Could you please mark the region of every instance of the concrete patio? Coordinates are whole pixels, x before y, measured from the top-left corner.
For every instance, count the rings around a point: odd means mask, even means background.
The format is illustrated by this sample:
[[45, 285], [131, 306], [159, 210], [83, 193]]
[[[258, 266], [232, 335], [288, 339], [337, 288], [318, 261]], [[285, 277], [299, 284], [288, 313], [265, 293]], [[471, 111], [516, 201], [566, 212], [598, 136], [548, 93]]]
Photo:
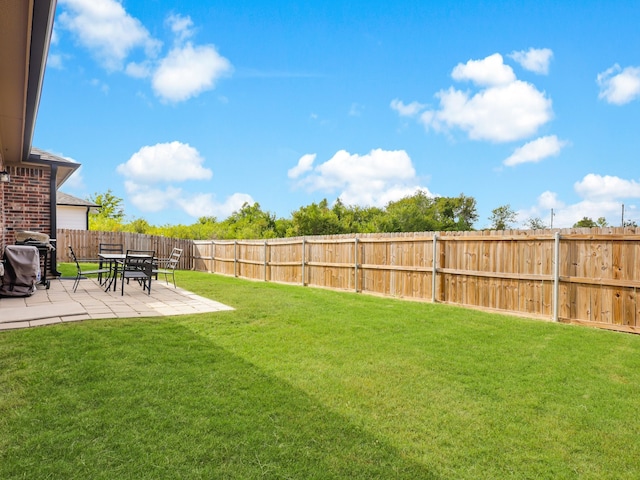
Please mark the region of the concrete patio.
[[52, 279], [50, 289], [46, 289], [41, 284], [33, 295], [28, 297], [0, 297], [0, 330], [25, 328], [69, 322], [99, 319], [149, 317], [207, 313], [229, 310], [233, 308], [166, 283], [161, 280], [152, 282], [151, 295], [147, 295], [137, 284], [126, 285], [122, 297], [120, 290], [105, 292], [95, 279], [85, 279], [81, 280], [76, 292], [73, 292], [73, 279]]

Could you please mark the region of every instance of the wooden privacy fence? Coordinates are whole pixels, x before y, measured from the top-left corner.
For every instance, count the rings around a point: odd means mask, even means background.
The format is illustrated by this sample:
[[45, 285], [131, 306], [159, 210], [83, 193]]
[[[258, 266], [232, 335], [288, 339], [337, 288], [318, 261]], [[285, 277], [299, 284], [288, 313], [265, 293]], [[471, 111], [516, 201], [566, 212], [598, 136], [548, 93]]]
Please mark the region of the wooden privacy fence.
[[630, 332], [640, 332], [640, 237], [633, 228], [579, 229], [548, 231], [434, 232], [402, 234], [367, 234], [261, 240], [193, 241], [193, 269], [252, 279], [313, 286], [421, 300], [450, 303], [572, 323], [577, 323]]
[[192, 240], [187, 240], [124, 232], [108, 232], [60, 229], [57, 231], [56, 246], [56, 257], [59, 262], [71, 262], [68, 248], [69, 244], [73, 248], [78, 258], [84, 260], [98, 260], [99, 243], [111, 243], [122, 244], [125, 251], [129, 249], [144, 250], [153, 250], [158, 258], [168, 258], [172, 251], [173, 247], [182, 248], [183, 252], [178, 269], [191, 269], [193, 264], [193, 253]]

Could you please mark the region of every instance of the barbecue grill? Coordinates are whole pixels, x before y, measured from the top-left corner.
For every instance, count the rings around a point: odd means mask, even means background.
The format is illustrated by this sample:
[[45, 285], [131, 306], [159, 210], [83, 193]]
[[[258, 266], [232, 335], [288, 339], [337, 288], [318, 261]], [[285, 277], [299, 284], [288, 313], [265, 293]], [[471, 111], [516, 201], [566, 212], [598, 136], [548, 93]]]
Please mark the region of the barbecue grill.
[[40, 284], [44, 285], [46, 289], [50, 289], [50, 282], [47, 278], [47, 272], [50, 268], [50, 254], [55, 248], [52, 244], [49, 236], [43, 233], [30, 231], [20, 231], [16, 233], [15, 245], [22, 245], [33, 246], [37, 248], [39, 253], [41, 266], [41, 277]]

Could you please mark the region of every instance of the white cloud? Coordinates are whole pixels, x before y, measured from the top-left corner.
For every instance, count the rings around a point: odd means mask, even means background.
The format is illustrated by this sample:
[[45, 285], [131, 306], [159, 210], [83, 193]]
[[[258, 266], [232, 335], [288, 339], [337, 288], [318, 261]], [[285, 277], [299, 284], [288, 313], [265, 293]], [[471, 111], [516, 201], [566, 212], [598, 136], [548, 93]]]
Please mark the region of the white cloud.
[[126, 66], [124, 71], [130, 77], [143, 79], [151, 76], [153, 67], [149, 61], [143, 61], [141, 62], [129, 62]]
[[[164, 101], [178, 102], [187, 100], [215, 87], [216, 80], [232, 71], [231, 62], [219, 54], [213, 45], [200, 46], [186, 41], [196, 33], [193, 22], [189, 16], [174, 14], [168, 16], [165, 23], [174, 36], [174, 46], [164, 57], [160, 57], [162, 42], [152, 37], [149, 32], [139, 20], [129, 15], [119, 0], [60, 0], [59, 4], [63, 7], [59, 17], [60, 27], [72, 33], [80, 44], [89, 50], [107, 71], [122, 71], [131, 77], [141, 79], [150, 78], [154, 93]], [[128, 58], [138, 49], [144, 50], [144, 57], [134, 61]], [[62, 57], [51, 57], [52, 66], [61, 65]]]
[[176, 42], [181, 43], [194, 35], [194, 25], [192, 19], [188, 16], [184, 16], [177, 14], [172, 14], [167, 17], [166, 22], [176, 38]]
[[600, 199], [607, 198], [611, 199], [630, 198], [640, 198], [640, 183], [634, 180], [628, 180], [613, 176], [606, 175], [604, 176], [591, 173], [587, 175], [580, 181], [574, 184], [574, 188], [577, 193], [584, 198], [589, 199]]
[[431, 127], [439, 131], [458, 128], [468, 133], [470, 138], [476, 140], [487, 140], [495, 142], [507, 142], [522, 139], [535, 134], [539, 127], [551, 120], [552, 116], [551, 101], [531, 84], [517, 80], [511, 83], [485, 89], [472, 96], [467, 93], [453, 88], [436, 94], [440, 101], [440, 109], [435, 111], [426, 111], [421, 116], [421, 121], [427, 128]]
[[212, 178], [212, 171], [203, 167], [204, 160], [196, 149], [187, 144], [175, 141], [170, 143], [161, 143], [151, 146], [144, 146], [125, 163], [118, 165], [117, 172], [134, 181], [143, 183], [166, 182], [179, 182], [187, 180], [203, 180]]
[[482, 86], [493, 86], [509, 84], [517, 80], [511, 67], [503, 63], [503, 57], [497, 53], [480, 60], [470, 60], [465, 64], [459, 64], [452, 70], [452, 78], [457, 81], [471, 81], [477, 85]]
[[603, 72], [597, 75], [597, 82], [600, 88], [599, 98], [616, 105], [622, 105], [630, 102], [640, 97], [640, 67], [627, 67], [623, 69], [617, 64]]
[[242, 193], [236, 193], [230, 196], [222, 202], [218, 202], [212, 193], [201, 193], [186, 195], [182, 189], [170, 186], [163, 188], [156, 188], [130, 181], [125, 181], [125, 189], [131, 204], [143, 212], [151, 213], [176, 208], [180, 209], [191, 217], [196, 218], [203, 216], [214, 216], [218, 218], [226, 218], [234, 212], [240, 209], [245, 202], [252, 204], [256, 203], [250, 195]]
[[564, 203], [558, 199], [557, 193], [549, 191], [545, 191], [539, 196], [538, 201], [538, 205], [546, 209], [556, 208], [560, 208], [564, 207]]
[[553, 208], [553, 228], [570, 228], [577, 222], [587, 217], [595, 221], [601, 217], [607, 218], [611, 224], [620, 218], [621, 208], [620, 202], [604, 199], [597, 201], [585, 199], [571, 205], [567, 205], [559, 200], [557, 194], [552, 192], [544, 192], [538, 199], [538, 203], [528, 210], [522, 210], [517, 212], [518, 221], [524, 225], [528, 219], [537, 217], [541, 219], [548, 227], [552, 226], [551, 220], [552, 210]]
[[130, 16], [119, 2], [115, 0], [60, 0], [60, 4], [65, 8], [59, 16], [60, 25], [74, 34], [80, 44], [92, 51], [105, 68], [110, 71], [121, 70], [125, 59], [135, 48], [143, 48], [148, 56], [155, 56], [160, 47], [161, 43], [151, 37], [148, 31], [139, 20]]
[[415, 101], [408, 104], [404, 104], [400, 99], [395, 99], [391, 101], [390, 106], [393, 110], [397, 111], [400, 116], [407, 116], [411, 117], [416, 116], [419, 112], [425, 108], [425, 105], [419, 103]]
[[480, 88], [476, 91], [460, 90], [453, 87], [440, 91], [435, 95], [439, 100], [439, 109], [422, 110], [425, 106], [417, 102], [406, 104], [396, 99], [391, 102], [391, 108], [395, 110], [402, 116], [415, 116], [419, 114], [418, 120], [427, 130], [431, 128], [440, 132], [448, 132], [455, 129], [464, 130], [470, 139], [497, 142], [507, 142], [521, 140], [534, 135], [540, 127], [550, 121], [553, 117], [552, 102], [546, 95], [530, 83], [518, 80], [510, 66], [504, 64], [503, 57], [497, 53], [480, 60], [470, 60], [464, 64], [459, 64], [452, 70], [452, 79], [459, 81], [470, 81]]
[[535, 73], [540, 74], [547, 75], [549, 71], [549, 65], [554, 53], [549, 48], [537, 49], [531, 48], [527, 51], [520, 51], [514, 52], [508, 56], [517, 62], [524, 68]]
[[132, 204], [143, 212], [158, 212], [169, 208], [178, 201], [182, 192], [180, 188], [169, 186], [163, 189], [153, 188], [147, 185], [138, 183], [133, 181], [125, 181], [125, 189]]
[[622, 210], [624, 203], [625, 220], [633, 220], [640, 224], [640, 209], [632, 202], [640, 197], [640, 181], [624, 179], [615, 176], [601, 175], [591, 173], [584, 176], [582, 180], [574, 183], [574, 191], [580, 196], [581, 200], [573, 204], [566, 204], [559, 199], [557, 193], [548, 191], [539, 196], [536, 204], [532, 208], [518, 211], [518, 220], [523, 223], [529, 218], [537, 217], [542, 218], [546, 224], [550, 226], [551, 210], [553, 208], [553, 228], [569, 228], [580, 220], [586, 217], [595, 220], [603, 216], [610, 225], [619, 226], [621, 222]]
[[527, 223], [530, 218], [540, 218], [547, 227], [551, 226], [551, 213], [553, 208], [553, 227], [557, 228], [570, 226], [578, 220], [574, 220], [570, 225], [559, 223], [563, 220], [564, 213], [558, 212], [566, 212], [566, 207], [564, 203], [558, 199], [557, 193], [549, 191], [545, 191], [538, 197], [536, 205], [528, 209], [524, 209], [517, 211], [517, 222], [528, 227]]
[[176, 203], [189, 215], [196, 218], [204, 216], [215, 216], [216, 218], [223, 219], [228, 217], [234, 212], [240, 210], [244, 203], [252, 204], [256, 202], [250, 195], [242, 193], [235, 193], [227, 198], [222, 202], [218, 202], [213, 194], [207, 193], [198, 194], [188, 198], [182, 198]]
[[507, 166], [513, 166], [524, 163], [535, 163], [551, 156], [557, 156], [563, 147], [567, 145], [567, 141], [561, 141], [554, 135], [542, 137], [527, 143], [521, 147], [517, 148], [511, 156], [504, 160], [503, 164]]
[[219, 54], [213, 45], [197, 46], [188, 43], [182, 47], [177, 47], [170, 51], [166, 58], [161, 60], [158, 68], [153, 75], [152, 84], [155, 93], [164, 100], [175, 102], [186, 100], [214, 87], [216, 80], [230, 73], [232, 69], [230, 62]]
[[50, 53], [47, 60], [47, 67], [58, 69], [63, 69], [63, 58], [61, 54], [56, 54]]
[[316, 158], [316, 154], [305, 154], [299, 159], [298, 164], [294, 167], [288, 170], [288, 177], [293, 179], [297, 178], [308, 171], [312, 169], [312, 165]]
[[416, 172], [408, 155], [404, 150], [390, 151], [375, 149], [365, 155], [351, 154], [344, 150], [340, 150], [330, 159], [312, 169], [311, 156], [315, 159], [315, 155], [304, 155], [293, 169], [297, 179], [301, 173], [310, 172], [299, 180], [298, 185], [312, 191], [323, 191], [329, 193], [337, 193], [339, 198], [345, 203], [350, 205], [373, 206], [383, 206], [391, 200], [396, 200], [412, 194], [419, 190], [428, 191], [424, 188], [419, 186], [416, 177]]

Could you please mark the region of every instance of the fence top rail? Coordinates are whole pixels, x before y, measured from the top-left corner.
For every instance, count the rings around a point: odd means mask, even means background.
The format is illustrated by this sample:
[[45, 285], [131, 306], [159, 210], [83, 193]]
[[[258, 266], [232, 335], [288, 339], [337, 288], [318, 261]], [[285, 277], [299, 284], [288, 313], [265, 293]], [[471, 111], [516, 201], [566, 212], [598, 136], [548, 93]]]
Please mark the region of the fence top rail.
[[640, 241], [640, 234], [594, 234], [596, 235], [588, 234], [570, 234], [568, 235], [560, 235], [561, 240], [570, 240], [583, 241], [587, 240], [608, 241]]
[[[331, 238], [319, 239], [315, 238], [307, 238], [306, 241], [307, 244], [327, 244], [348, 243], [352, 243], [359, 237], [345, 238], [347, 239], [341, 238]], [[358, 239], [360, 241], [362, 239]]]
[[[272, 245], [293, 245], [297, 244], [301, 245], [304, 243], [304, 239], [287, 240], [285, 239], [269, 239], [269, 244]], [[277, 240], [279, 241], [274, 241]]]
[[431, 236], [417, 237], [383, 237], [379, 238], [365, 237], [357, 237], [360, 243], [399, 243], [406, 242], [404, 243], [415, 242], [431, 242], [436, 235]]
[[506, 241], [550, 241], [555, 240], [555, 235], [478, 235], [452, 236], [443, 234], [437, 237], [438, 241], [493, 241], [497, 242]]
[[238, 239], [231, 243], [234, 243], [238, 245], [255, 246], [264, 246], [264, 244], [268, 241], [264, 239]]

